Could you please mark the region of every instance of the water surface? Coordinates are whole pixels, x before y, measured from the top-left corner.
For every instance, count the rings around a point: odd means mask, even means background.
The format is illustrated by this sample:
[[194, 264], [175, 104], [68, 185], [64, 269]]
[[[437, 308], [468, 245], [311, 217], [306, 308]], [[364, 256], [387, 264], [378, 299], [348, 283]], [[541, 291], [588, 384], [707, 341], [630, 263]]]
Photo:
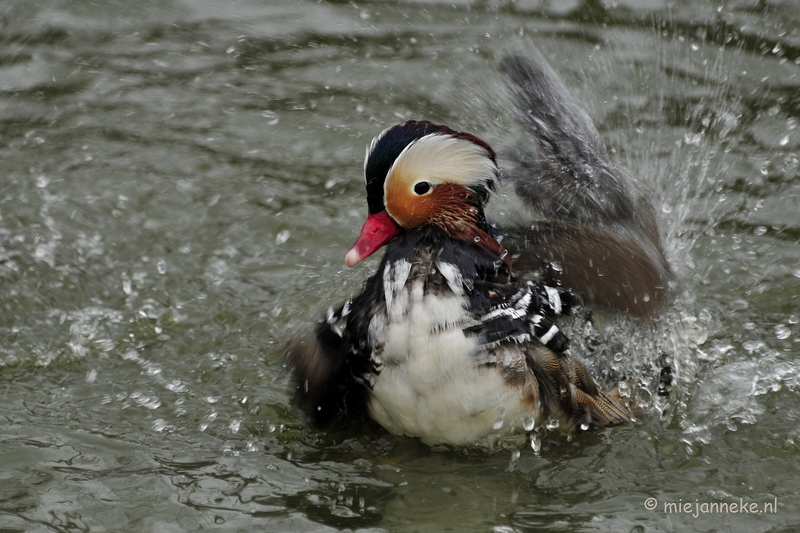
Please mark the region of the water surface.
[[[789, 531], [800, 522], [800, 393], [795, 359], [800, 343], [800, 173], [800, 10], [794, 2], [545, 1], [307, 2], [242, 0], [230, 6], [197, 0], [147, 2], [14, 0], [0, 7], [0, 395], [0, 529], [7, 531], [645, 531]], [[365, 145], [380, 130], [403, 119], [424, 118], [476, 132], [502, 152], [519, 140], [497, 69], [503, 54], [538, 46], [587, 108], [613, 154], [653, 199], [677, 278], [675, 304], [653, 327], [634, 327], [607, 317], [588, 330], [579, 317], [572, 325], [586, 360], [611, 383], [624, 374], [650, 390], [664, 360], [675, 371], [672, 395], [650, 399], [651, 414], [630, 427], [571, 435], [539, 428], [532, 448], [527, 438], [492, 451], [437, 450], [372, 428], [313, 431], [291, 403], [280, 344], [329, 307], [356, 292], [376, 262], [346, 272], [342, 260], [366, 215], [361, 170]], [[669, 512], [666, 503], [740, 503], [756, 503], [761, 513]], [[493, 201], [496, 217], [506, 216], [501, 194]]]

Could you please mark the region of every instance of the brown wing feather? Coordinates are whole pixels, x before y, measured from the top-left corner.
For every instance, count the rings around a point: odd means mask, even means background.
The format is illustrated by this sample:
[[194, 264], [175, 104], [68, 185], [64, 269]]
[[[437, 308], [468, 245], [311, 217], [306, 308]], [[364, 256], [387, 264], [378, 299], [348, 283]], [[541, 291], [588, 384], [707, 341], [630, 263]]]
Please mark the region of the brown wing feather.
[[639, 233], [561, 221], [548, 221], [524, 232], [512, 233], [504, 243], [515, 257], [514, 266], [518, 272], [541, 271], [547, 284], [568, 287], [586, 303], [597, 304], [613, 310], [625, 312], [637, 317], [645, 317], [661, 309], [669, 300], [668, 283], [672, 278], [671, 270], [661, 251], [652, 241], [642, 238]]
[[516, 271], [541, 270], [550, 278], [581, 294], [584, 300], [641, 317], [651, 314], [668, 300], [667, 282], [671, 279], [670, 269], [662, 250], [652, 207], [644, 200], [634, 201], [629, 193], [627, 177], [610, 158], [601, 138], [588, 115], [574, 102], [564, 84], [535, 48], [527, 58], [507, 57], [503, 64], [517, 108], [517, 117], [529, 134], [512, 155], [518, 164], [507, 172], [519, 196], [546, 220], [533, 228], [519, 231], [516, 243], [502, 242], [512, 253], [521, 252], [522, 256], [513, 263]]

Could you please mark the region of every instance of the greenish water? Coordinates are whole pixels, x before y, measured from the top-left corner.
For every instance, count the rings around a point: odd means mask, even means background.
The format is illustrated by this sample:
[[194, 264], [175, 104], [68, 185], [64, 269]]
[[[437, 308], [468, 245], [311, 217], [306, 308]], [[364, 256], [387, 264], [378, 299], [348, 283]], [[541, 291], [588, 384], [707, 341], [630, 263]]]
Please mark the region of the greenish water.
[[[651, 0], [611, 2], [242, 2], [14, 0], [0, 6], [0, 510], [0, 531], [520, 531], [793, 531], [800, 526], [800, 385], [798, 379], [800, 268], [800, 9], [793, 1], [670, 2]], [[504, 53], [539, 47], [588, 109], [613, 154], [652, 196], [678, 280], [674, 306], [654, 327], [637, 327], [610, 321], [599, 351], [583, 354], [597, 370], [649, 380], [663, 352], [672, 358], [676, 378], [672, 396], [650, 401], [651, 414], [630, 427], [573, 435], [539, 429], [540, 450], [442, 451], [371, 428], [328, 432], [310, 430], [291, 402], [280, 343], [357, 289], [376, 263], [346, 271], [342, 261], [365, 216], [362, 163], [365, 146], [384, 127], [409, 118], [426, 118], [480, 134], [501, 151], [517, 140], [497, 66]], [[762, 512], [702, 512], [702, 504], [741, 502]], [[681, 513], [666, 504], [688, 503], [695, 506]], [[493, 201], [502, 217], [502, 196]]]

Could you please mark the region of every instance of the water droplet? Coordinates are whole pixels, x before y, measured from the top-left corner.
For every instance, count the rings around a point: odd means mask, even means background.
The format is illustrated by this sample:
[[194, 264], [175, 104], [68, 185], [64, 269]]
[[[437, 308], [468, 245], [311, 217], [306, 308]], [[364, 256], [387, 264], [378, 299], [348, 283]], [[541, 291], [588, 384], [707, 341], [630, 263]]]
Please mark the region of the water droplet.
[[751, 353], [759, 351], [766, 347], [765, 342], [758, 340], [751, 341], [747, 341], [742, 344], [742, 346], [747, 352]]
[[744, 310], [748, 308], [749, 307], [749, 303], [745, 300], [741, 299], [736, 299], [731, 302], [731, 308], [734, 310]]
[[582, 431], [587, 431], [589, 428], [589, 424], [585, 422], [583, 423], [581, 423], [580, 426], [579, 426]]
[[498, 430], [502, 428], [504, 424], [504, 420], [502, 418], [498, 418], [494, 423], [493, 425], [493, 429]]
[[533, 430], [535, 426], [535, 422], [534, 418], [530, 417], [528, 417], [524, 419], [523, 424], [524, 429], [528, 432]]
[[788, 134], [786, 135], [780, 139], [779, 144], [781, 146], [786, 146], [789, 142], [790, 139]]
[[161, 402], [157, 397], [136, 393], [130, 395], [136, 402], [139, 406], [150, 410], [154, 410], [161, 406]]
[[288, 230], [283, 230], [279, 232], [278, 233], [275, 238], [275, 243], [278, 245], [285, 244], [283, 243], [287, 242], [291, 235], [291, 232]]
[[545, 425], [545, 427], [549, 430], [554, 430], [558, 428], [560, 424], [558, 420], [554, 419], [549, 419]]
[[475, 236], [474, 238], [474, 242], [479, 243], [481, 239], [480, 236]]
[[164, 386], [169, 390], [178, 393], [186, 391], [187, 387], [186, 384], [175, 378]]
[[267, 124], [271, 126], [277, 125], [279, 122], [279, 118], [275, 112], [269, 110], [265, 110], [261, 112], [261, 116], [267, 119]]
[[531, 434], [530, 438], [531, 448], [533, 449], [534, 453], [538, 454], [541, 448], [541, 442], [537, 434]]
[[162, 419], [158, 419], [154, 421], [152, 426], [154, 431], [159, 432], [161, 432], [167, 429], [170, 429], [171, 427], [166, 420]]
[[783, 324], [778, 324], [780, 325], [775, 326], [774, 330], [777, 338], [781, 340], [787, 339], [791, 334], [791, 330], [787, 326]]

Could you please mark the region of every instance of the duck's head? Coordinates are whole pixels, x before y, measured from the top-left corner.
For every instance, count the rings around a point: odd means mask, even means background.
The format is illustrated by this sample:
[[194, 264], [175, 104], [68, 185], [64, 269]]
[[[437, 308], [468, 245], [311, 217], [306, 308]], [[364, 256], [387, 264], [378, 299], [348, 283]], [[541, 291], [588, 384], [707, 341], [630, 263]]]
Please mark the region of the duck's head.
[[429, 225], [438, 227], [453, 238], [469, 241], [505, 259], [503, 248], [487, 234], [483, 208], [499, 174], [495, 153], [486, 142], [473, 135], [423, 121], [410, 121], [385, 130], [373, 140], [367, 150], [364, 166], [369, 214], [358, 239], [346, 256], [345, 263], [352, 267], [375, 252], [403, 232]]

